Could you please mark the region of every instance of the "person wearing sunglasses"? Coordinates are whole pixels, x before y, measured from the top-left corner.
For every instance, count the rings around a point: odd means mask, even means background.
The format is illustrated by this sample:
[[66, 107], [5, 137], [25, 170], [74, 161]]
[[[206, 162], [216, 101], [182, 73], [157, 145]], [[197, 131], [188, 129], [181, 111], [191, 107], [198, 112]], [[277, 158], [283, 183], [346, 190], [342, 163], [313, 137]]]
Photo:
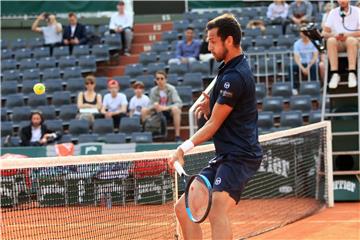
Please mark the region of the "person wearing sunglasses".
[[96, 80], [95, 76], [91, 75], [88, 75], [85, 79], [84, 84], [85, 82], [85, 91], [83, 91], [79, 92], [77, 99], [77, 104], [79, 112], [78, 117], [78, 119], [85, 119], [91, 122], [91, 124], [94, 120], [95, 116], [95, 114], [99, 113], [100, 108], [101, 110], [102, 103], [102, 99], [100, 94], [96, 93], [95, 89], [96, 85]]

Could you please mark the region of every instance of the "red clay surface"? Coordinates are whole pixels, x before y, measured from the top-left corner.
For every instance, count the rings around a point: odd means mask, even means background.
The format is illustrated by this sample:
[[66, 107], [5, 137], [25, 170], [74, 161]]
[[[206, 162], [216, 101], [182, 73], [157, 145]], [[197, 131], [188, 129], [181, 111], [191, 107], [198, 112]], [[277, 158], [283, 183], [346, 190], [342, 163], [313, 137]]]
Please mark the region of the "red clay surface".
[[336, 203], [334, 208], [329, 208], [322, 210], [316, 214], [278, 229], [265, 233], [256, 237], [251, 238], [251, 240], [296, 240], [300, 239], [313, 240], [356, 240], [360, 239], [360, 201], [355, 203]]

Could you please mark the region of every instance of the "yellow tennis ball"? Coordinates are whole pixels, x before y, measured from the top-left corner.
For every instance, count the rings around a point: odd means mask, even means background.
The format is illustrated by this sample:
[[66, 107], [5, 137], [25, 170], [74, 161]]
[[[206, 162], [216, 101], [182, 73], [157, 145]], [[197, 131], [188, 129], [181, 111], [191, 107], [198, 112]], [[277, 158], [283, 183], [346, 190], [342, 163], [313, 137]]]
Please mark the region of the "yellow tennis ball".
[[39, 95], [44, 94], [46, 89], [44, 84], [42, 83], [38, 83], [34, 85], [33, 90], [35, 94]]

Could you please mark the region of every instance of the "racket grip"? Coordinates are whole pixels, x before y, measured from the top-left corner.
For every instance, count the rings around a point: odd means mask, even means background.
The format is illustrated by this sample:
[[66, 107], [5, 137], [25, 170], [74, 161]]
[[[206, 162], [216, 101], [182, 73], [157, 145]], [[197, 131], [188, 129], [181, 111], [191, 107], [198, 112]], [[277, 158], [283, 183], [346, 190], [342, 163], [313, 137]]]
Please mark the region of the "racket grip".
[[185, 172], [183, 168], [179, 162], [177, 161], [174, 162], [174, 167], [176, 171], [180, 176], [185, 175]]

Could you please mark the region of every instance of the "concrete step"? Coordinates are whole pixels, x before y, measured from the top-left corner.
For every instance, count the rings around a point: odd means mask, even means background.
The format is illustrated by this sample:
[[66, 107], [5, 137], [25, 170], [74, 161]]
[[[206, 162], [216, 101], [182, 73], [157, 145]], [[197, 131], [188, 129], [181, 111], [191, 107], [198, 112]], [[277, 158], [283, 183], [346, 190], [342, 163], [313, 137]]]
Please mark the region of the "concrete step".
[[161, 41], [161, 36], [162, 34], [158, 32], [152, 32], [150, 33], [141, 33], [135, 34], [133, 41], [133, 44], [138, 43], [148, 44], [151, 43], [158, 41]]
[[108, 77], [116, 76], [120, 76], [124, 75], [125, 70], [125, 66], [104, 66], [106, 67], [101, 67], [97, 69], [96, 76], [110, 76]]
[[138, 63], [139, 61], [139, 55], [135, 54], [136, 55], [126, 56], [119, 56], [119, 65], [124, 65]]
[[134, 31], [135, 33], [142, 32], [158, 32], [167, 31], [171, 31], [173, 27], [173, 23], [171, 22], [162, 22], [160, 23], [151, 23], [135, 24], [134, 27]]

